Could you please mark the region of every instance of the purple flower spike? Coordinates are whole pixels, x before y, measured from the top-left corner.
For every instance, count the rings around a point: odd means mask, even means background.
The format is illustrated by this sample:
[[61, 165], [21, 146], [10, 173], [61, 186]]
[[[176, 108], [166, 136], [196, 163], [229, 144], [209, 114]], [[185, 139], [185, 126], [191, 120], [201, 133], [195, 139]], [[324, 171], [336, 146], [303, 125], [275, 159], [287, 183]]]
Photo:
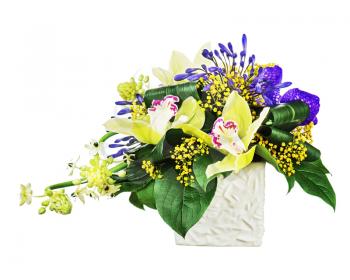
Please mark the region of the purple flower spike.
[[116, 114], [119, 115], [123, 115], [127, 114], [131, 112], [130, 108], [125, 108], [121, 110]]
[[118, 105], [123, 105], [121, 106], [126, 105], [131, 105], [132, 103], [133, 102], [125, 101], [116, 101], [115, 104]]
[[320, 107], [320, 100], [318, 96], [309, 93], [301, 90], [297, 88], [293, 88], [295, 89], [291, 89], [285, 93], [281, 99], [281, 103], [288, 103], [294, 101], [301, 101], [307, 104], [309, 107], [310, 112], [308, 118], [300, 125], [305, 125], [311, 122], [312, 120], [316, 125], [317, 121], [317, 120], [316, 116], [319, 111]]
[[189, 73], [182, 73], [184, 74], [179, 74], [175, 75], [174, 80], [177, 81], [181, 81], [186, 79], [187, 78], [192, 74]]
[[136, 94], [136, 97], [139, 103], [142, 104], [144, 100], [142, 96], [140, 94]]

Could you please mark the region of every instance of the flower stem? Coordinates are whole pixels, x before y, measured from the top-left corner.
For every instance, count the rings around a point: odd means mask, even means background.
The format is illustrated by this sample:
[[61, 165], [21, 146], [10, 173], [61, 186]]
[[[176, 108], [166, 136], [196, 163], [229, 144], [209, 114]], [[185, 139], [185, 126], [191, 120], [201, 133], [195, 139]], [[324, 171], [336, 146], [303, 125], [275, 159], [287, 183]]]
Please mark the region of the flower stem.
[[119, 164], [110, 169], [111, 172], [114, 173], [115, 173], [126, 168], [128, 164], [125, 162], [123, 162]]
[[103, 136], [101, 137], [99, 141], [100, 143], [104, 142], [111, 137], [119, 133], [113, 132], [108, 132]]
[[[68, 181], [55, 184], [51, 185], [46, 188], [52, 190], [59, 189], [67, 187], [74, 186], [77, 184], [75, 184], [76, 180], [72, 180]], [[85, 179], [81, 181], [82, 184], [88, 182]]]

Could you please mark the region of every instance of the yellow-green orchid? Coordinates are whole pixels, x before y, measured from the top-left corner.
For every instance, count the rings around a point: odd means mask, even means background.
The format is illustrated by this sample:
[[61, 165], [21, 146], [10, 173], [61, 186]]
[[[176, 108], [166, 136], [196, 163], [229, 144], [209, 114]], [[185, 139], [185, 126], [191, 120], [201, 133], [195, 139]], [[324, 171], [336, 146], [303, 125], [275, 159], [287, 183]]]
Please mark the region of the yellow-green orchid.
[[164, 69], [159, 67], [152, 69], [153, 75], [157, 77], [164, 86], [178, 84], [186, 81], [174, 81], [174, 76], [181, 73], [184, 73], [187, 68], [195, 67], [199, 67], [203, 64], [208, 64], [208, 60], [202, 56], [202, 49], [210, 49], [210, 43], [205, 43], [200, 49], [197, 53], [193, 61], [187, 58], [187, 56], [182, 53], [178, 51], [173, 51], [170, 59], [169, 66], [169, 70]]
[[[179, 110], [177, 104], [180, 99], [176, 96], [169, 95], [161, 100], [153, 100], [152, 105], [148, 110], [148, 114], [142, 119], [113, 118], [107, 121], [104, 125], [107, 130], [128, 135], [133, 136], [138, 140], [143, 143], [156, 145], [170, 128], [180, 128], [184, 124], [188, 124], [200, 130], [204, 124], [205, 119], [205, 115], [196, 101], [193, 97], [189, 97], [183, 101], [182, 105]], [[170, 121], [174, 116], [174, 121], [170, 123]]]
[[236, 172], [245, 167], [252, 161], [255, 151], [255, 145], [248, 150], [249, 145], [254, 137], [256, 132], [268, 114], [269, 108], [264, 108], [260, 114], [259, 118], [252, 123], [252, 117], [248, 103], [236, 92], [230, 94], [223, 110], [222, 116], [215, 121], [210, 135], [207, 134], [189, 125], [184, 125], [182, 128], [185, 133], [201, 138], [209, 145], [217, 149], [226, 155], [224, 159], [208, 166], [206, 171], [206, 175], [208, 178], [216, 174], [229, 171], [236, 171]]

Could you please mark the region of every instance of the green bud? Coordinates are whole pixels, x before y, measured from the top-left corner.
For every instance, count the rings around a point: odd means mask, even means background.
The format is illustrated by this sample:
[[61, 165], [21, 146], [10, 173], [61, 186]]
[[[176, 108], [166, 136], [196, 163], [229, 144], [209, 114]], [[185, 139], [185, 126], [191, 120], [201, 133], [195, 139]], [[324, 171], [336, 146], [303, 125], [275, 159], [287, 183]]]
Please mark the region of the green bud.
[[48, 197], [52, 196], [53, 192], [52, 190], [47, 188], [46, 190], [45, 188], [45, 195], [50, 196]]
[[144, 75], [141, 74], [138, 79], [139, 81], [143, 81], [144, 79]]
[[42, 202], [41, 205], [45, 207], [46, 207], [50, 204], [50, 200], [46, 200]]
[[143, 80], [146, 84], [147, 83], [149, 82], [149, 76], [145, 76]]
[[44, 207], [40, 207], [38, 211], [39, 214], [41, 215], [45, 213], [46, 212], [46, 208]]

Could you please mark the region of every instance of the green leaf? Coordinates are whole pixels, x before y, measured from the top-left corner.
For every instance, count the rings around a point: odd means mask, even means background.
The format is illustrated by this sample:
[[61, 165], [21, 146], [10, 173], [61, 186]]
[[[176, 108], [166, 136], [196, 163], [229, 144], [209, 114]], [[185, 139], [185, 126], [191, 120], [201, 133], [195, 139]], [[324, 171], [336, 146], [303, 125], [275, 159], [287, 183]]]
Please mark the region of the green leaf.
[[133, 192], [130, 194], [129, 201], [129, 202], [135, 206], [136, 207], [140, 209], [144, 210], [143, 204], [142, 203], [138, 198], [135, 192]]
[[265, 160], [274, 167], [275, 167], [276, 170], [281, 173], [284, 174], [280, 168], [279, 167], [276, 161], [272, 156], [268, 150], [268, 149], [263, 146], [259, 145], [256, 146], [255, 153]]
[[288, 183], [288, 193], [291, 191], [294, 186], [295, 181], [295, 177], [293, 176], [289, 176], [285, 175], [278, 165], [275, 159], [276, 158], [273, 158], [268, 150], [264, 147], [258, 144], [255, 151], [256, 153], [257, 154], [269, 163], [279, 172], [284, 175]]
[[322, 159], [317, 159], [319, 160], [316, 160], [308, 163], [315, 166], [315, 168], [317, 168], [325, 174], [330, 174], [329, 170], [324, 166], [321, 160]]
[[160, 141], [152, 150], [147, 160], [151, 160], [154, 164], [156, 162], [163, 161], [166, 159], [170, 158], [170, 150], [175, 146], [181, 142], [181, 138], [187, 136], [183, 133], [182, 129], [170, 129]]
[[208, 155], [197, 156], [194, 160], [193, 165], [193, 171], [194, 175], [199, 187], [204, 191], [206, 191], [207, 186], [209, 182], [217, 176], [212, 176], [211, 178], [207, 178], [206, 173], [207, 166], [215, 162], [212, 156], [210, 154]]
[[291, 191], [294, 186], [295, 182], [295, 176], [289, 176], [285, 175], [285, 177], [288, 183], [288, 193]]
[[294, 101], [296, 102], [287, 103], [279, 105], [270, 109], [270, 112], [266, 122], [267, 125], [272, 125], [276, 127], [283, 127], [287, 125], [292, 127], [297, 125], [304, 121], [309, 115], [309, 109], [308, 105], [301, 101]]
[[215, 193], [216, 187], [216, 180], [212, 181], [206, 192], [202, 192], [195, 188], [189, 187], [183, 187], [176, 179], [177, 174], [172, 166], [167, 167], [162, 170], [163, 178], [155, 180], [154, 190], [156, 205], [158, 212], [165, 222], [177, 233], [184, 237], [189, 229], [198, 222], [209, 205]]
[[189, 83], [184, 83], [182, 84], [162, 87], [158, 88], [150, 89], [145, 92], [144, 100], [147, 107], [148, 109], [151, 105], [153, 100], [157, 100], [162, 99], [166, 96], [169, 95], [173, 95], [178, 96], [183, 102], [187, 97], [191, 96], [195, 98], [197, 100], [199, 100], [199, 97], [196, 86], [196, 82], [187, 82]]
[[150, 181], [152, 180], [150, 176], [141, 168], [141, 162], [137, 160], [133, 161], [132, 161], [130, 165], [125, 169], [126, 173], [125, 177], [120, 177], [116, 175], [114, 175], [110, 176], [114, 179], [116, 184], [121, 184], [121, 187], [118, 193], [118, 194], [124, 192], [133, 192], [143, 188], [147, 186]]
[[154, 195], [154, 181], [151, 181], [146, 187], [136, 192], [137, 197], [140, 202], [145, 205], [149, 207], [149, 208], [156, 209], [156, 205]]
[[334, 191], [325, 173], [324, 168], [318, 166], [320, 163], [315, 163], [303, 161], [301, 165], [296, 168], [295, 176], [296, 180], [305, 192], [311, 195], [317, 196], [319, 197], [328, 204], [335, 210], [336, 204], [336, 196]]
[[202, 129], [204, 132], [208, 132], [209, 133], [212, 129], [214, 123], [217, 118], [217, 116], [213, 113], [209, 111], [206, 110], [205, 113], [205, 122]]
[[[282, 130], [275, 127], [263, 126], [259, 129], [259, 133], [260, 133], [267, 138], [270, 142], [274, 143], [279, 144], [283, 142], [287, 143], [293, 141], [294, 137], [291, 133]], [[303, 143], [307, 149], [307, 156], [306, 161], [314, 161], [320, 158], [321, 154], [321, 152], [316, 148], [310, 144], [306, 142], [304, 143]]]

